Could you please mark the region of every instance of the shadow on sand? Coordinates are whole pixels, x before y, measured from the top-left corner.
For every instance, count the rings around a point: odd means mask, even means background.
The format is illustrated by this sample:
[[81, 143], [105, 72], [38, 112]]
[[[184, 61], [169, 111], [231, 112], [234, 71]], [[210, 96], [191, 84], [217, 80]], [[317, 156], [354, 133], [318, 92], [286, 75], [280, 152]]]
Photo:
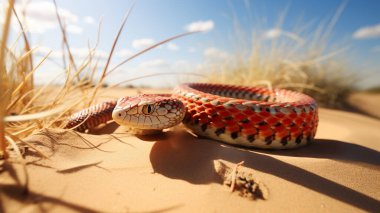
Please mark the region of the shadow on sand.
[[303, 157], [322, 158], [330, 159], [338, 161], [343, 161], [355, 164], [362, 164], [375, 169], [379, 169], [380, 163], [380, 153], [376, 151], [362, 146], [340, 141], [320, 139], [307, 147], [294, 150], [275, 151], [255, 150], [251, 150], [225, 145], [206, 139], [200, 139], [194, 140], [194, 137], [187, 133], [169, 137], [165, 137], [154, 144], [150, 154], [150, 158], [154, 171], [171, 178], [180, 179], [196, 184], [204, 184], [212, 182], [222, 183], [220, 177], [216, 175], [210, 177], [210, 171], [214, 171], [213, 160], [222, 159], [233, 163], [237, 163], [243, 160], [245, 161], [244, 166], [250, 168], [273, 175], [310, 189], [366, 211], [378, 211], [380, 208], [380, 202], [377, 200], [364, 194], [301, 168], [275, 158], [269, 155], [279, 155]]

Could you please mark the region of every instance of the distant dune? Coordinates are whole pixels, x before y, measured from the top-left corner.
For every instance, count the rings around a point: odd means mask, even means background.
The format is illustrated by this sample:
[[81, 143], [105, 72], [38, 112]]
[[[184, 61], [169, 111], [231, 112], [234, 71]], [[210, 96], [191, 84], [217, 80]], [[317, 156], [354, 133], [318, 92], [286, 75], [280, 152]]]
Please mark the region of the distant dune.
[[358, 111], [377, 118], [380, 119], [380, 93], [366, 93], [362, 92], [360, 93], [356, 93], [351, 95], [348, 99], [348, 103]]

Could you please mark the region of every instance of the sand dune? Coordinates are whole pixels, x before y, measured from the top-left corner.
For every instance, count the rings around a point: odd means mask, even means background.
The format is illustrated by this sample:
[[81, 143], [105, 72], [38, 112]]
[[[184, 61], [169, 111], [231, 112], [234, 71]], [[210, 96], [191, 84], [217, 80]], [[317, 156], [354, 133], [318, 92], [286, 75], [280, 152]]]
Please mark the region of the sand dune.
[[[92, 134], [82, 134], [67, 130], [57, 129], [43, 129], [25, 140], [36, 145], [50, 159], [43, 159], [33, 150], [29, 148], [25, 153], [29, 179], [29, 192], [26, 196], [22, 186], [25, 182], [22, 167], [17, 164], [3, 164], [8, 169], [1, 174], [1, 195], [0, 210], [10, 212], [37, 212], [41, 211], [58, 212], [159, 212], [168, 211], [191, 212], [223, 212], [282, 211], [315, 212], [326, 211], [331, 212], [380, 211], [380, 121], [367, 116], [346, 112], [324, 109], [320, 109], [320, 124], [315, 143], [297, 150], [277, 151], [250, 150], [226, 145], [207, 139], [195, 137], [178, 127], [159, 136], [141, 137], [129, 136], [122, 128], [112, 123]], [[254, 200], [239, 196], [238, 192], [230, 193], [228, 187], [222, 184], [224, 180], [215, 172], [215, 162], [222, 162], [231, 168], [241, 161], [245, 162], [241, 169], [251, 172], [255, 179], [263, 184], [269, 192], [266, 200], [259, 199]], [[117, 96], [124, 92], [121, 90], [112, 94]]]
[[362, 93], [356, 93], [351, 95], [348, 99], [348, 103], [353, 107], [360, 112], [380, 119], [380, 112], [379, 108], [380, 100], [380, 94], [376, 94], [370, 93], [360, 92]]

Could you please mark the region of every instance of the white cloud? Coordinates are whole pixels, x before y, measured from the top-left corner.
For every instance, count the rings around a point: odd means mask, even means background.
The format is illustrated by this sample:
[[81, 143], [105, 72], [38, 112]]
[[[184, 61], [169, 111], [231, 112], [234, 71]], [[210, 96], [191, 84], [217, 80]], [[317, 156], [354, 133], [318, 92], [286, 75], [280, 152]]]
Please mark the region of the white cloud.
[[[40, 56], [45, 56], [50, 52], [49, 58], [56, 59], [61, 59], [63, 54], [62, 50], [54, 50], [48, 47], [44, 46], [39, 46], [36, 50], [36, 54]], [[74, 60], [82, 59], [80, 60], [82, 60], [89, 56], [91, 50], [90, 50], [87, 48], [76, 48], [74, 47], [69, 49], [74, 58]], [[94, 51], [93, 56], [94, 59], [105, 59], [108, 57], [108, 53], [102, 50], [92, 50]]]
[[205, 49], [203, 53], [204, 53], [204, 56], [208, 57], [206, 58], [219, 59], [227, 59], [229, 56], [230, 55], [226, 52], [222, 50], [215, 48], [209, 48]]
[[204, 32], [212, 30], [214, 27], [214, 22], [212, 20], [209, 20], [205, 21], [199, 21], [193, 22], [189, 24], [185, 27], [186, 30], [190, 32], [199, 31], [204, 31]]
[[115, 53], [115, 55], [119, 57], [124, 58], [131, 56], [132, 56], [133, 52], [131, 50], [127, 49], [122, 49]]
[[165, 60], [161, 59], [153, 59], [153, 60], [141, 62], [139, 65], [140, 68], [146, 69], [159, 68], [165, 66], [169, 65], [168, 64]]
[[138, 50], [149, 47], [150, 46], [154, 45], [155, 41], [153, 39], [149, 38], [144, 38], [140, 39], [137, 39], [133, 41], [132, 42], [132, 47]]
[[71, 25], [67, 25], [66, 28], [66, 32], [74, 34], [81, 34], [83, 31], [83, 29], [77, 25], [69, 24]]
[[274, 39], [279, 37], [283, 33], [281, 29], [276, 28], [272, 28], [274, 29], [271, 29], [265, 32], [264, 34], [264, 38], [269, 39]]
[[[44, 33], [49, 30], [58, 28], [59, 27], [54, 4], [49, 1], [22, 1], [19, 3], [15, 4], [15, 8], [21, 20], [26, 31], [33, 33]], [[75, 25], [78, 21], [78, 17], [67, 9], [59, 8], [58, 12], [62, 21], [66, 26]], [[19, 30], [19, 26], [14, 17], [11, 25], [13, 29]], [[6, 4], [0, 4], [0, 14], [4, 14]], [[78, 32], [78, 26], [76, 28], [75, 32]]]
[[[125, 85], [146, 86], [163, 88], [178, 86], [178, 84], [186, 82], [195, 82], [201, 79], [198, 75], [194, 74], [196, 66], [195, 63], [184, 60], [179, 60], [167, 61], [161, 58], [155, 58], [157, 59], [142, 62], [137, 64], [133, 63], [128, 63], [124, 65], [117, 71], [108, 76], [107, 81], [111, 84], [115, 83], [119, 83], [126, 80], [144, 76], [149, 76], [138, 80], [134, 80], [123, 84]], [[128, 70], [128, 76], [126, 76], [124, 71]], [[157, 76], [151, 76], [152, 74]]]
[[178, 51], [179, 50], [179, 46], [176, 44], [172, 42], [170, 42], [167, 44], [167, 48], [170, 50], [174, 51]]
[[178, 60], [174, 62], [171, 65], [171, 69], [175, 72], [190, 72], [194, 71], [195, 68], [193, 63], [191, 63], [185, 60]]
[[44, 46], [37, 46], [35, 52], [36, 56], [44, 57], [48, 55], [49, 54], [48, 58], [53, 59], [61, 59], [62, 57], [62, 51], [60, 50], [54, 50], [51, 48]]
[[281, 36], [283, 36], [287, 38], [297, 42], [300, 44], [304, 44], [305, 40], [296, 33], [282, 30], [282, 29], [277, 28], [273, 28], [269, 30], [268, 30], [263, 34], [263, 38], [266, 39], [276, 39], [280, 37]]
[[[90, 53], [91, 50], [87, 49], [89, 48], [70, 48], [70, 50], [74, 58], [78, 58], [83, 59], [87, 57]], [[105, 59], [107, 58], [109, 54], [105, 51], [101, 50], [94, 50], [94, 54], [93, 58], [96, 59], [100, 58], [101, 59]]]
[[[56, 19], [56, 15], [55, 8], [54, 4], [50, 1], [30, 1], [32, 2], [22, 5], [15, 5], [20, 9], [25, 9], [28, 17], [38, 19], [42, 21], [49, 21], [49, 19]], [[67, 22], [72, 22], [76, 23], [78, 21], [78, 17], [77, 16], [66, 9], [58, 8], [58, 12], [62, 21]]]
[[379, 38], [380, 36], [380, 24], [376, 24], [378, 25], [368, 26], [367, 26], [360, 28], [353, 33], [353, 38], [358, 39], [364, 39], [375, 38]]
[[196, 48], [192, 47], [190, 47], [189, 49], [188, 47], [188, 52], [192, 53], [196, 52]]
[[95, 24], [95, 21], [93, 17], [89, 16], [85, 16], [83, 19], [83, 20], [86, 24], [90, 24], [91, 25]]

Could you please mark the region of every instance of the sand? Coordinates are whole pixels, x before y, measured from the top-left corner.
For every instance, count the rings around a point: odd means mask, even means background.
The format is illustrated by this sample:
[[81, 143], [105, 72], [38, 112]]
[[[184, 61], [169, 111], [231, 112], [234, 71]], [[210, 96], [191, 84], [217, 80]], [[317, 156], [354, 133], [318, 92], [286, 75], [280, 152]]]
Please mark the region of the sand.
[[[25, 151], [29, 181], [27, 194], [24, 190], [25, 176], [21, 165], [16, 163], [3, 162], [0, 177], [0, 212], [167, 212], [266, 212], [270, 211], [315, 212], [335, 212], [380, 211], [380, 120], [368, 116], [335, 110], [320, 109], [320, 123], [316, 138], [316, 142], [306, 147], [295, 150], [277, 151], [250, 150], [226, 145], [204, 138], [198, 138], [178, 127], [159, 136], [143, 137], [138, 138], [127, 134], [123, 128], [112, 123], [90, 134], [82, 134], [67, 130], [57, 129], [44, 129], [24, 140], [35, 145], [50, 158], [44, 160], [30, 148]], [[240, 196], [237, 191], [231, 193], [229, 187], [223, 185], [223, 179], [215, 172], [215, 164], [221, 162], [232, 168], [241, 161], [246, 162], [238, 169], [250, 173], [267, 194], [267, 199], [250, 199]], [[111, 96], [118, 96], [126, 91], [120, 89], [112, 92]]]
[[355, 109], [359, 112], [360, 112], [367, 115], [375, 117], [380, 119], [380, 110], [379, 106], [380, 100], [380, 94], [364, 92], [359, 92], [351, 95], [348, 99], [348, 103]]

